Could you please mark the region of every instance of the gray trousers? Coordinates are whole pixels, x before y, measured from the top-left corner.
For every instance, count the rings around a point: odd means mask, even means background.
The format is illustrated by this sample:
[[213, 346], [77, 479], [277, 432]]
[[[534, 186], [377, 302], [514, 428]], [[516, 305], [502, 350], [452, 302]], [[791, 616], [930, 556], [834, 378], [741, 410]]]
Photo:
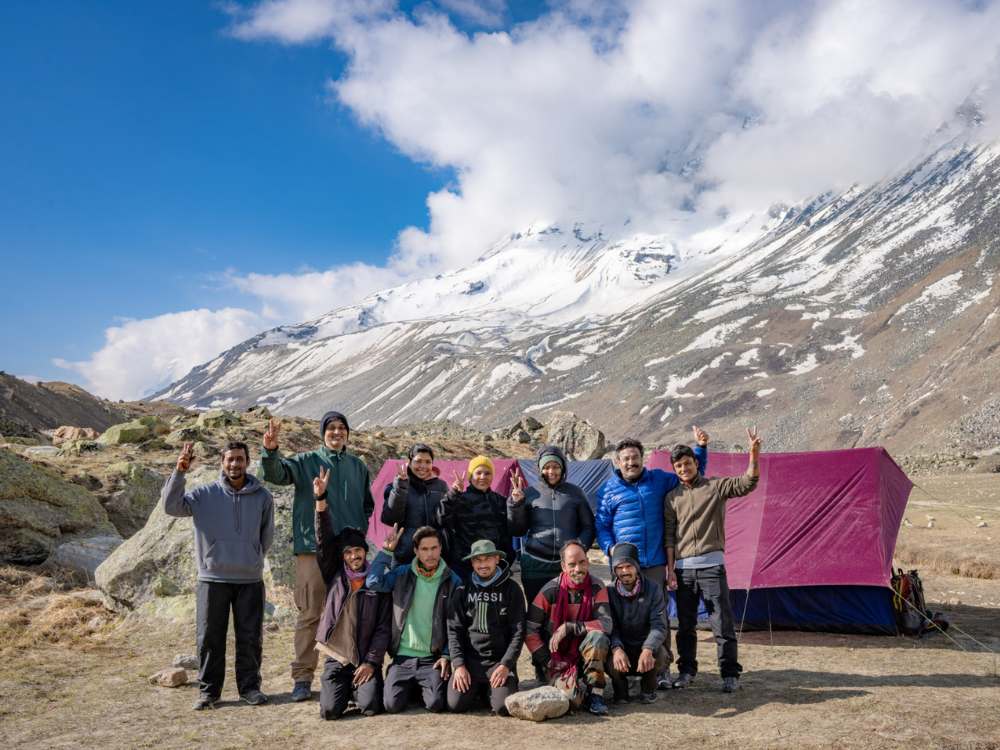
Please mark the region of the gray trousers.
[[678, 614], [678, 627], [676, 638], [679, 672], [694, 675], [698, 671], [696, 630], [699, 598], [703, 599], [717, 644], [717, 658], [722, 677], [738, 677], [743, 670], [738, 661], [738, 651], [733, 612], [731, 607], [725, 565], [698, 569], [679, 569], [676, 599]]
[[474, 707], [476, 703], [483, 704], [487, 698], [491, 710], [498, 715], [508, 715], [505, 703], [507, 697], [518, 691], [518, 680], [516, 672], [511, 672], [504, 684], [498, 688], [492, 687], [489, 682], [489, 678], [498, 665], [486, 667], [474, 659], [467, 659], [464, 665], [469, 671], [471, 678], [471, 687], [463, 693], [456, 690], [454, 686], [454, 680], [449, 680], [447, 688], [447, 702], [450, 712], [462, 713]]
[[416, 689], [420, 689], [425, 709], [434, 712], [444, 711], [446, 704], [446, 682], [434, 667], [437, 657], [414, 657], [396, 655], [386, 672], [384, 690], [384, 708], [389, 713], [397, 713], [405, 710], [409, 704], [411, 695]]
[[356, 668], [352, 665], [345, 665], [327, 656], [320, 680], [320, 707], [321, 719], [334, 720], [340, 718], [347, 708], [349, 702], [355, 695], [359, 710], [365, 715], [374, 715], [382, 712], [382, 702], [383, 682], [380, 664], [371, 680], [356, 688], [352, 685]]

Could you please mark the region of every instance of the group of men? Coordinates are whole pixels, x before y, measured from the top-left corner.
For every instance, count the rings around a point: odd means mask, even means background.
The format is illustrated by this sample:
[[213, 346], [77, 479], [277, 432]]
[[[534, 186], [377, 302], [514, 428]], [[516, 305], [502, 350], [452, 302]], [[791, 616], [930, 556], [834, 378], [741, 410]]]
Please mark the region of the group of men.
[[[531, 486], [515, 471], [508, 498], [493, 491], [494, 467], [489, 458], [477, 455], [449, 484], [437, 476], [432, 448], [415, 443], [384, 494], [381, 520], [394, 529], [372, 559], [366, 533], [374, 506], [366, 464], [347, 450], [351, 430], [346, 415], [331, 410], [321, 420], [322, 445], [314, 451], [287, 456], [279, 451], [280, 421], [272, 418], [263, 436], [262, 480], [279, 485], [294, 485], [293, 516], [296, 622], [291, 698], [296, 701], [311, 700], [313, 678], [321, 656], [320, 709], [323, 719], [339, 719], [353, 701], [363, 715], [401, 712], [416, 698], [430, 711], [466, 711], [481, 704], [504, 716], [506, 697], [518, 690], [517, 660], [527, 645], [538, 681], [562, 688], [574, 705], [604, 716], [609, 700], [629, 700], [629, 677], [638, 678], [640, 702], [655, 702], [658, 689], [688, 687], [698, 672], [695, 629], [700, 600], [705, 604], [717, 643], [724, 692], [739, 688], [740, 667], [724, 562], [726, 500], [751, 493], [757, 482], [760, 437], [751, 429], [748, 469], [739, 477], [706, 478], [708, 434], [694, 427], [695, 448], [679, 444], [670, 454], [675, 473], [645, 468], [642, 443], [629, 438], [616, 445], [615, 472], [598, 490], [596, 516], [582, 490], [568, 481], [568, 462], [558, 447], [544, 446], [538, 453], [539, 486]], [[185, 492], [185, 475], [194, 457], [186, 444], [162, 493], [167, 514], [193, 517], [198, 571], [197, 624], [200, 693], [195, 709], [213, 708], [222, 691], [229, 612], [234, 620], [237, 686], [241, 700], [256, 706], [269, 700], [260, 690], [264, 602], [263, 565], [274, 531], [272, 496], [248, 470], [251, 455], [245, 442], [225, 446], [219, 481]], [[667, 591], [676, 591], [678, 678], [672, 680]], [[611, 561], [611, 584], [591, 574], [587, 551], [595, 540]], [[515, 538], [520, 538], [521, 585], [511, 576]]]

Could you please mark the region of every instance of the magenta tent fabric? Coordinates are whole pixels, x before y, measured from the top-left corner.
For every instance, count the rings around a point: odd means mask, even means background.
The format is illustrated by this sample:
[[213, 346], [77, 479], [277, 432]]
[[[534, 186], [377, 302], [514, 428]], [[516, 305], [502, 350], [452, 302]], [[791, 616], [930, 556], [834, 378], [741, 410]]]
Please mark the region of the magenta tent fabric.
[[[746, 497], [729, 501], [726, 516], [726, 565], [730, 589], [766, 589], [807, 586], [889, 586], [895, 542], [912, 483], [882, 447], [819, 452], [762, 454], [760, 463], [761, 479], [756, 490]], [[713, 453], [709, 455], [708, 476], [738, 475], [746, 470], [747, 455]], [[669, 452], [656, 451], [646, 465], [671, 471]]]
[[[380, 518], [384, 500], [384, 491], [386, 486], [391, 484], [399, 466], [406, 459], [394, 459], [385, 462], [372, 483], [372, 493], [375, 503], [375, 509], [369, 524], [367, 538], [380, 546], [391, 531], [391, 527], [381, 523]], [[510, 490], [510, 479], [513, 469], [518, 462], [514, 459], [499, 459], [493, 458], [495, 473], [491, 489], [506, 497]], [[456, 472], [464, 476], [468, 464], [468, 460], [436, 460], [433, 465], [439, 469], [441, 479], [450, 485]]]

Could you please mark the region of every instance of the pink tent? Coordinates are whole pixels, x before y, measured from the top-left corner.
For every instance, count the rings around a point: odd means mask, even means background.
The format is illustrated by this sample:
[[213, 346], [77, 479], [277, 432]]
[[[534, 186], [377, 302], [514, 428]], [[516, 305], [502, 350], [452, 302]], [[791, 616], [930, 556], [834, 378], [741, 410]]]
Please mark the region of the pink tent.
[[[386, 486], [392, 483], [400, 464], [406, 459], [394, 459], [385, 462], [372, 483], [372, 493], [375, 503], [375, 510], [370, 521], [367, 537], [377, 545], [381, 545], [391, 531], [391, 527], [381, 523], [380, 518], [384, 500], [384, 491]], [[510, 476], [517, 463], [516, 459], [497, 459], [492, 459], [495, 470], [492, 489], [505, 497], [510, 492]], [[455, 472], [464, 475], [468, 464], [468, 460], [436, 460], [433, 465], [440, 471], [440, 478], [448, 484], [451, 484]]]
[[[869, 448], [819, 452], [765, 454], [761, 456], [761, 478], [758, 487], [747, 497], [728, 501], [726, 517], [726, 569], [731, 590], [743, 590], [741, 606], [746, 611], [746, 591], [780, 590], [783, 595], [793, 591], [798, 599], [809, 598], [816, 609], [839, 608], [839, 615], [856, 624], [862, 619], [875, 630], [894, 629], [891, 606], [885, 599], [891, 576], [893, 549], [912, 484], [883, 448]], [[710, 453], [707, 476], [738, 475], [746, 470], [747, 455]], [[656, 451], [649, 457], [649, 467], [672, 471], [668, 452]], [[783, 598], [768, 596], [769, 621], [774, 619], [775, 599], [781, 604]], [[783, 602], [782, 606], [801, 611], [802, 602]], [[749, 607], [757, 608], [752, 595]]]

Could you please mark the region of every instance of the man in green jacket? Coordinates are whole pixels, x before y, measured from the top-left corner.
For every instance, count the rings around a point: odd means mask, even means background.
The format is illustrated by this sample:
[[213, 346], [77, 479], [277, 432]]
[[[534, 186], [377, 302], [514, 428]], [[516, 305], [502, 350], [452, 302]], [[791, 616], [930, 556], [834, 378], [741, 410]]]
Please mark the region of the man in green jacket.
[[314, 648], [316, 631], [326, 597], [326, 587], [316, 559], [316, 544], [314, 520], [315, 504], [312, 481], [320, 475], [321, 468], [330, 473], [323, 499], [327, 502], [334, 533], [339, 533], [346, 526], [366, 530], [375, 505], [371, 494], [369, 472], [364, 462], [346, 450], [350, 430], [347, 418], [339, 412], [329, 411], [321, 419], [322, 446], [314, 451], [283, 457], [278, 449], [280, 419], [272, 418], [263, 438], [262, 464], [264, 480], [273, 484], [295, 486], [293, 506], [293, 544], [296, 557], [294, 599], [299, 612], [295, 635], [295, 658], [291, 665], [293, 684], [292, 699], [298, 702], [311, 699], [311, 686], [319, 656]]

